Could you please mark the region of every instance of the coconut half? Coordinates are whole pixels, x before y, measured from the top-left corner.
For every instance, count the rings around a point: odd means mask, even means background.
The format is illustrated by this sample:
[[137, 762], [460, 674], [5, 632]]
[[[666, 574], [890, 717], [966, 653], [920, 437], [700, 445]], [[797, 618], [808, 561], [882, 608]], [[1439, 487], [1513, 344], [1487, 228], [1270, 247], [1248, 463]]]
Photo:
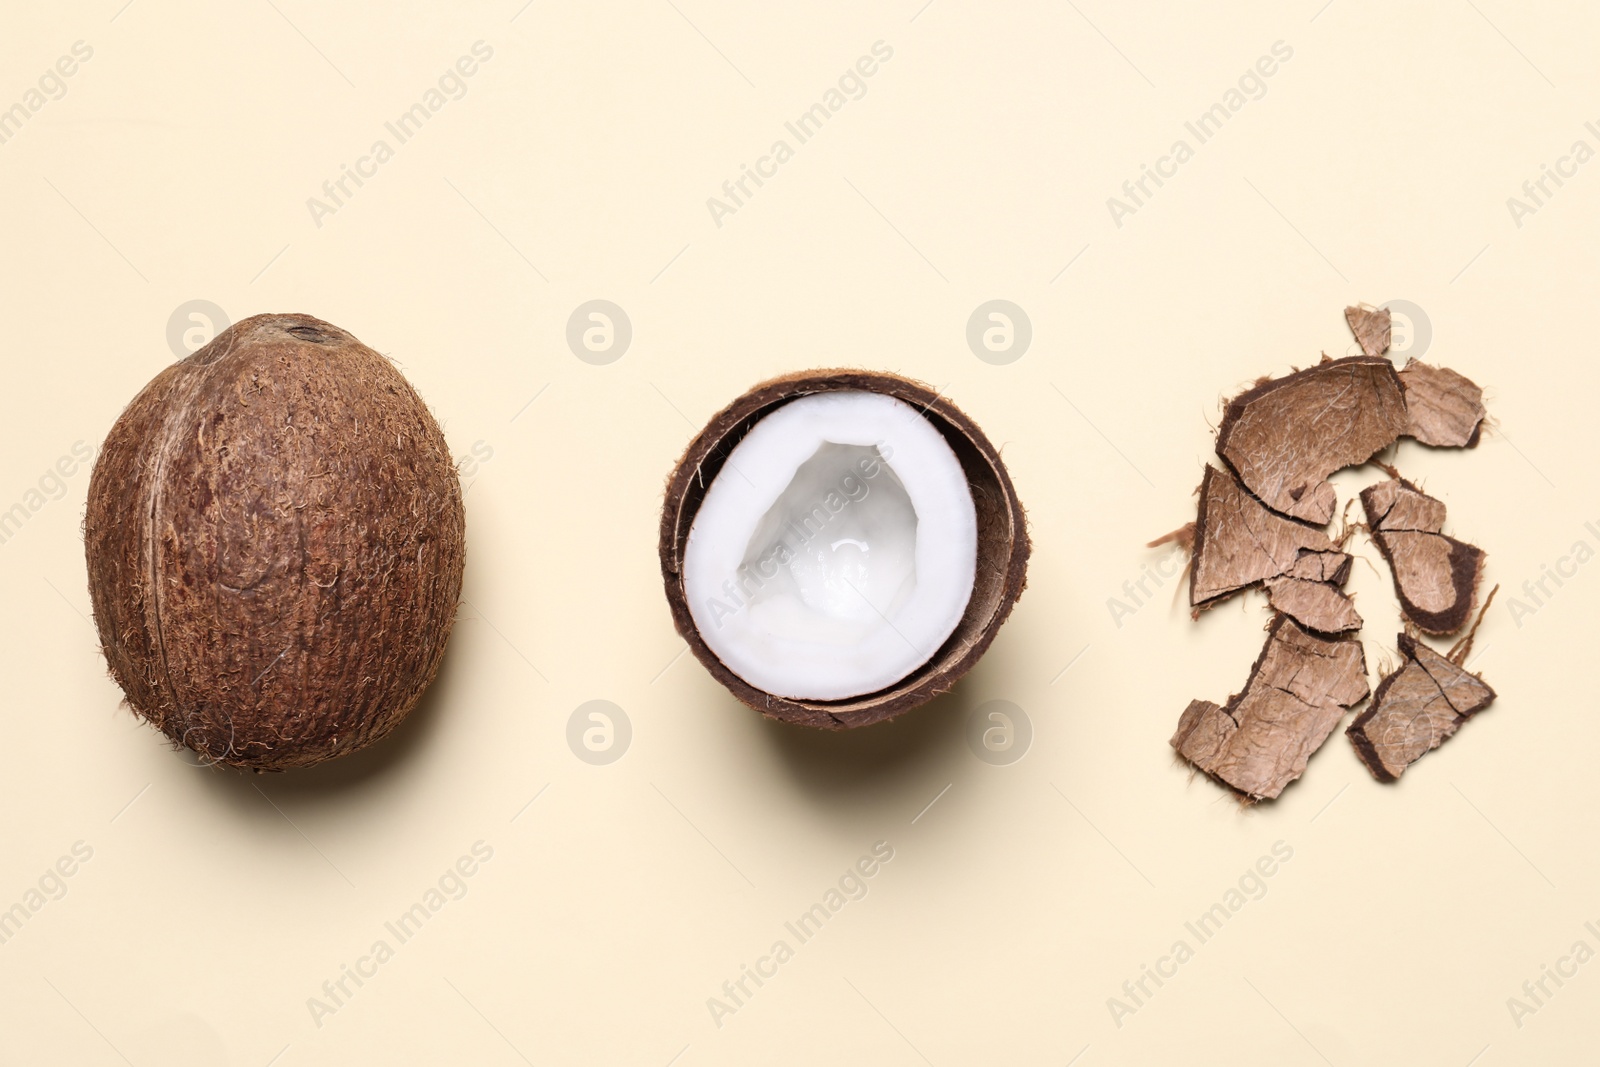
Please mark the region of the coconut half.
[[664, 582], [677, 629], [711, 673], [745, 703], [775, 718], [832, 729], [889, 719], [948, 690], [980, 658], [1023, 589], [1029, 547], [1023, 513], [999, 454], [970, 419], [923, 384], [883, 373], [818, 370], [762, 383], [719, 413], [692, 442], [669, 482], [660, 545]]

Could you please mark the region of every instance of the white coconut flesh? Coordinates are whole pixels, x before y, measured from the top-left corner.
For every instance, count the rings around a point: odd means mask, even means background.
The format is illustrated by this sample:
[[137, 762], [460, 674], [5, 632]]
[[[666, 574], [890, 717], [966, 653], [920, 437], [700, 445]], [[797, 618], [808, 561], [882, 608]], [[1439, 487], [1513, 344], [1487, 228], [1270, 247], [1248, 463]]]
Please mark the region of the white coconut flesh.
[[713, 653], [734, 673], [759, 690], [791, 699], [831, 701], [869, 694], [891, 686], [927, 662], [956, 628], [972, 594], [977, 552], [976, 513], [965, 475], [950, 445], [917, 409], [893, 397], [866, 391], [829, 391], [794, 400], [758, 421], [734, 449], [708, 488], [688, 535], [683, 566], [684, 587], [694, 624]]

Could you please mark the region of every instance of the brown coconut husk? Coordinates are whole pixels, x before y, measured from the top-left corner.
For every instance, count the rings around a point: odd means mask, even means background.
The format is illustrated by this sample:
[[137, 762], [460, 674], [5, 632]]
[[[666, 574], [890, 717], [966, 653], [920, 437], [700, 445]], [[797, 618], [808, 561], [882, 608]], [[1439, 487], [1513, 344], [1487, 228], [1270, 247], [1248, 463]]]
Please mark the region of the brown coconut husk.
[[1378, 356], [1387, 351], [1391, 344], [1392, 318], [1390, 310], [1358, 305], [1347, 307], [1343, 313], [1365, 356]]
[[1310, 632], [1286, 615], [1278, 614], [1269, 626], [1267, 639], [1243, 689], [1222, 706], [1198, 698], [1188, 705], [1169, 744], [1183, 759], [1249, 800], [1273, 799], [1304, 772], [1309, 759], [1333, 731], [1347, 709], [1368, 697], [1364, 651], [1355, 637], [1323, 637]]
[[1379, 782], [1396, 782], [1406, 768], [1453, 736], [1466, 721], [1489, 706], [1497, 694], [1479, 675], [1465, 671], [1464, 662], [1470, 650], [1470, 638], [1444, 656], [1409, 634], [1400, 633], [1396, 642], [1403, 659], [1400, 665], [1381, 680], [1370, 707], [1355, 718], [1346, 731], [1359, 759]]
[[1360, 493], [1372, 539], [1391, 568], [1396, 593], [1405, 618], [1426, 634], [1440, 635], [1458, 632], [1468, 622], [1482, 576], [1486, 554], [1481, 548], [1441, 533], [1447, 512], [1443, 502], [1428, 495], [1407, 480], [1396, 477], [1369, 487]]
[[1364, 355], [1324, 361], [1316, 366], [1259, 384], [1229, 401], [1217, 434], [1216, 451], [1246, 487], [1269, 508], [1319, 526], [1330, 522], [1335, 509], [1335, 490], [1326, 479], [1337, 470], [1363, 463], [1393, 443], [1409, 426], [1402, 385], [1392, 363], [1385, 357]]
[[1195, 612], [1213, 606], [1237, 592], [1255, 584], [1286, 576], [1299, 580], [1343, 583], [1348, 574], [1349, 558], [1322, 528], [1290, 519], [1267, 508], [1227, 471], [1207, 464], [1198, 492], [1198, 514], [1192, 542], [1193, 563], [1190, 585], [1190, 603]]
[[1487, 415], [1482, 389], [1469, 379], [1453, 370], [1412, 360], [1398, 373], [1404, 392], [1408, 415], [1407, 435], [1428, 446], [1474, 448], [1479, 443], [1483, 423]]
[[413, 708], [438, 671], [457, 608], [463, 578], [465, 523], [458, 477], [440, 428], [417, 394], [390, 361], [335, 326], [305, 315], [260, 315], [235, 324], [194, 354], [162, 371], [130, 404], [110, 430], [91, 477], [84, 531], [94, 617], [110, 671], [135, 713], [209, 762], [268, 771], [308, 765], [361, 749], [388, 734]]
[[[667, 599], [677, 631], [707, 670], [742, 702], [774, 719], [827, 729], [847, 729], [887, 720], [921, 705], [952, 688], [982, 657], [1023, 591], [1030, 548], [1024, 511], [999, 453], [979, 427], [956, 406], [923, 383], [888, 373], [846, 369], [802, 371], [760, 383], [716, 414], [690, 444], [668, 479], [660, 527], [659, 554]], [[760, 419], [787, 403], [803, 396], [838, 390], [858, 390], [886, 394], [914, 406], [946, 439], [965, 471], [977, 513], [978, 557], [972, 596], [957, 628], [927, 662], [892, 686], [871, 694], [838, 701], [793, 700], [767, 693], [744, 681], [716, 657], [694, 626], [683, 584], [683, 557], [689, 531], [707, 489], [722, 468], [731, 450]]]
[[1215, 443], [1226, 470], [1208, 466], [1200, 488], [1197, 520], [1151, 544], [1175, 540], [1191, 550], [1190, 601], [1194, 616], [1245, 588], [1264, 586], [1274, 613], [1266, 645], [1243, 690], [1224, 704], [1191, 700], [1170, 743], [1186, 761], [1252, 801], [1276, 796], [1298, 775], [1345, 711], [1367, 695], [1358, 611], [1344, 589], [1353, 559], [1344, 549], [1353, 528], [1347, 518], [1336, 540], [1325, 532], [1337, 506], [1329, 475], [1348, 466], [1375, 461], [1391, 478], [1360, 492], [1370, 536], [1390, 565], [1407, 632], [1398, 639], [1403, 661], [1383, 678], [1370, 707], [1346, 730], [1360, 758], [1380, 781], [1391, 781], [1495, 699], [1493, 689], [1463, 667], [1494, 592], [1485, 599], [1471, 630], [1447, 656], [1434, 652], [1417, 635], [1456, 633], [1470, 618], [1486, 560], [1481, 548], [1442, 534], [1447, 509], [1376, 458], [1404, 435], [1432, 447], [1475, 447], [1486, 418], [1482, 389], [1457, 372], [1412, 360], [1399, 372], [1384, 355], [1392, 343], [1392, 316], [1386, 309], [1352, 305], [1344, 314], [1363, 354], [1321, 363], [1279, 378], [1263, 378], [1227, 403]]

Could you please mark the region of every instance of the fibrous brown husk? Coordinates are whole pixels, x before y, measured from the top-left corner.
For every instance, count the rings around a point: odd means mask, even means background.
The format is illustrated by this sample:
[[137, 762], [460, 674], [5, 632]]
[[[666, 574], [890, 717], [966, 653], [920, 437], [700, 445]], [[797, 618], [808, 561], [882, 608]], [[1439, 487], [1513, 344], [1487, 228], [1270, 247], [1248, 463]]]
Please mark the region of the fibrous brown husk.
[[[1482, 390], [1470, 380], [1452, 370], [1410, 360], [1399, 372], [1409, 423], [1403, 435], [1435, 447], [1475, 447], [1479, 440], [1481, 425], [1487, 414], [1482, 402]], [[1378, 356], [1387, 351], [1391, 342], [1391, 315], [1388, 309], [1353, 306], [1345, 308], [1345, 318], [1366, 356]]]
[[[1227, 404], [1215, 448], [1233, 475], [1208, 467], [1200, 489], [1198, 521], [1152, 544], [1175, 539], [1192, 546], [1190, 597], [1195, 613], [1254, 583], [1264, 585], [1276, 617], [1245, 689], [1224, 707], [1202, 700], [1191, 701], [1170, 744], [1190, 763], [1251, 798], [1274, 797], [1302, 771], [1343, 711], [1367, 695], [1355, 604], [1340, 590], [1350, 573], [1351, 557], [1342, 551], [1349, 527], [1334, 544], [1322, 529], [1333, 517], [1336, 500], [1327, 476], [1347, 466], [1368, 462], [1403, 435], [1434, 447], [1474, 447], [1486, 415], [1479, 386], [1457, 373], [1413, 360], [1399, 373], [1383, 355], [1390, 348], [1392, 320], [1388, 309], [1348, 307], [1344, 315], [1364, 354], [1262, 381]], [[1480, 549], [1442, 534], [1446, 507], [1385, 467], [1394, 479], [1361, 492], [1371, 534], [1393, 570], [1395, 587], [1409, 627], [1435, 634], [1459, 631], [1470, 616], [1485, 557]], [[1492, 690], [1460, 667], [1473, 640], [1470, 634], [1445, 658], [1405, 634], [1400, 642], [1407, 661], [1383, 681], [1374, 704], [1348, 731], [1363, 760], [1381, 780], [1391, 780], [1494, 698]]]
[[1338, 551], [1324, 531], [1270, 511], [1242, 487], [1230, 473], [1207, 464], [1198, 493], [1199, 503], [1195, 528], [1190, 587], [1191, 607], [1205, 608], [1250, 585], [1294, 571], [1303, 553], [1317, 555]]
[[1221, 707], [1207, 701], [1193, 700], [1184, 712], [1170, 745], [1187, 761], [1250, 799], [1272, 799], [1304, 772], [1308, 761], [1337, 725], [1345, 710], [1368, 696], [1364, 656], [1359, 640], [1350, 637], [1332, 638], [1312, 634], [1285, 615], [1277, 615], [1269, 628], [1267, 640], [1243, 690]]
[[1424, 444], [1437, 447], [1475, 447], [1479, 442], [1482, 424], [1487, 413], [1482, 401], [1482, 389], [1470, 380], [1452, 370], [1412, 360], [1399, 373], [1408, 414], [1408, 423], [1405, 433]]
[[1452, 736], [1467, 719], [1487, 707], [1497, 695], [1479, 676], [1468, 673], [1455, 659], [1445, 657], [1404, 632], [1397, 639], [1404, 662], [1380, 682], [1371, 706], [1357, 717], [1346, 731], [1359, 758], [1379, 782], [1394, 782], [1408, 766]]
[[110, 431], [91, 478], [84, 529], [94, 617], [110, 670], [136, 713], [210, 762], [270, 770], [307, 765], [355, 751], [383, 737], [407, 715], [437, 673], [457, 609], [464, 565], [464, 514], [457, 474], [438, 424], [404, 378], [386, 359], [337, 327], [305, 315], [262, 315], [241, 321], [197, 352], [160, 373], [129, 405]]
[[1381, 356], [1390, 347], [1392, 320], [1390, 310], [1356, 306], [1346, 307], [1344, 314], [1365, 355], [1370, 356]]
[[1286, 515], [1320, 525], [1332, 520], [1336, 493], [1326, 477], [1347, 466], [1362, 463], [1394, 442], [1409, 426], [1400, 380], [1388, 358], [1364, 355], [1323, 362], [1317, 366], [1259, 384], [1229, 402], [1217, 435], [1217, 454], [1226, 461], [1241, 482], [1267, 506]]
[[1353, 561], [1351, 554], [1336, 550], [1316, 552], [1302, 551], [1294, 567], [1285, 576], [1311, 581], [1326, 582], [1342, 587], [1348, 579]]
[[1267, 580], [1265, 584], [1272, 608], [1289, 615], [1311, 630], [1328, 634], [1344, 633], [1361, 629], [1362, 620], [1350, 598], [1327, 582], [1284, 576]]
[[1457, 632], [1469, 621], [1486, 554], [1477, 547], [1440, 533], [1447, 514], [1444, 504], [1403, 479], [1394, 478], [1365, 489], [1360, 494], [1374, 542], [1391, 567], [1396, 591], [1405, 617], [1424, 632], [1437, 635]]
[[[666, 594], [676, 629], [709, 672], [745, 704], [774, 719], [828, 729], [845, 729], [887, 720], [948, 691], [984, 654], [1025, 587], [1030, 545], [1023, 508], [997, 449], [966, 414], [925, 384], [888, 373], [839, 369], [800, 372], [760, 383], [718, 413], [691, 442], [669, 478], [660, 526], [659, 553]], [[690, 529], [707, 490], [736, 444], [761, 419], [788, 402], [814, 393], [856, 389], [890, 395], [916, 408], [946, 439], [964, 470], [976, 510], [978, 533], [977, 564], [973, 591], [964, 614], [949, 638], [924, 665], [883, 691], [838, 701], [807, 701], [780, 697], [752, 687], [718, 659], [695, 628], [683, 583], [683, 557]]]
[[1190, 601], [1196, 611], [1211, 607], [1239, 590], [1265, 581], [1273, 604], [1317, 631], [1337, 632], [1360, 627], [1360, 619], [1348, 597], [1337, 589], [1349, 575], [1350, 556], [1340, 551], [1323, 530], [1272, 512], [1241, 486], [1229, 472], [1207, 465], [1198, 494], [1199, 506], [1193, 537]]

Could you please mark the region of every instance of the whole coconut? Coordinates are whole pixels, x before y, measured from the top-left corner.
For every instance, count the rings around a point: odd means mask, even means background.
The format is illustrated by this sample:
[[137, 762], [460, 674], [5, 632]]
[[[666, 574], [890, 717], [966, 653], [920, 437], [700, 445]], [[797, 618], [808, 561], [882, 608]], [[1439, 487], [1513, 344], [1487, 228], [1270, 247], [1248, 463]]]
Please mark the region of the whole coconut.
[[137, 714], [207, 761], [264, 770], [309, 765], [362, 748], [388, 734], [412, 709], [437, 673], [454, 620], [463, 578], [465, 528], [459, 480], [442, 433], [421, 399], [392, 364], [342, 329], [305, 315], [260, 315], [235, 324], [202, 349], [160, 373], [127, 407], [109, 433], [92, 473], [84, 531], [93, 611], [109, 669]]

